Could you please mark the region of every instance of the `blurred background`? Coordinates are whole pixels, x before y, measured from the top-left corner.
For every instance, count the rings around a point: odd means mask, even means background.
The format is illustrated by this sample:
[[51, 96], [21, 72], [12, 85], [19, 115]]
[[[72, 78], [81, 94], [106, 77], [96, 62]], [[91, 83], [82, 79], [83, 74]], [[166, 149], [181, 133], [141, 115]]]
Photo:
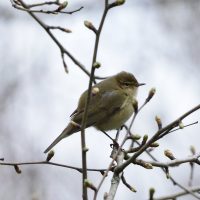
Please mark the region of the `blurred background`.
[[[142, 135], [147, 134], [151, 136], [158, 129], [154, 119], [156, 115], [160, 116], [164, 125], [172, 121], [198, 104], [200, 99], [199, 85], [200, 69], [200, 28], [199, 24], [200, 12], [200, 0], [186, 0], [128, 0], [123, 6], [112, 9], [109, 13], [101, 36], [98, 57], [102, 67], [96, 71], [96, 75], [103, 76], [109, 76], [124, 70], [133, 73], [140, 82], [145, 82], [146, 86], [141, 87], [138, 96], [138, 100], [141, 105], [151, 88], [156, 87], [157, 93], [151, 101], [142, 111], [135, 122], [132, 132]], [[42, 153], [52, 141], [64, 128], [69, 121], [69, 116], [77, 106], [77, 101], [80, 95], [88, 86], [88, 77], [66, 57], [66, 61], [69, 69], [69, 74], [66, 74], [63, 67], [59, 49], [45, 32], [27, 13], [14, 9], [8, 1], [0, 1], [0, 8], [0, 113], [0, 158], [4, 157], [6, 162], [40, 161], [47, 157]], [[81, 174], [73, 170], [47, 165], [32, 165], [30, 166], [21, 166], [22, 174], [18, 175], [12, 167], [0, 166], [0, 183], [0, 199], [10, 200], [15, 199], [46, 200], [81, 199]], [[84, 1], [70, 1], [67, 10], [73, 10], [85, 6], [81, 11], [72, 15], [50, 15], [38, 14], [43, 21], [49, 25], [57, 25], [71, 29], [73, 33], [69, 34], [54, 30], [55, 34], [67, 49], [90, 70], [94, 43], [94, 34], [84, 27], [83, 20], [90, 20], [94, 25], [98, 26], [103, 10], [104, 1], [99, 1], [86, 0]], [[129, 184], [136, 189], [138, 193], [132, 193], [121, 183], [117, 193], [116, 200], [129, 199], [148, 199], [148, 192], [150, 187], [154, 187], [156, 191], [156, 197], [180, 191], [178, 187], [171, 183], [160, 169], [147, 170], [137, 166], [129, 166], [124, 173]], [[154, 150], [153, 154], [161, 161], [169, 161], [162, 152], [166, 149], [170, 149], [178, 159], [191, 155], [190, 146], [194, 144], [197, 152], [200, 151], [199, 142], [200, 126], [198, 124], [170, 134], [160, 141], [160, 147]], [[108, 139], [93, 128], [88, 128], [86, 138], [88, 149], [88, 168], [106, 168], [110, 162], [111, 143]], [[77, 133], [58, 144], [54, 149], [56, 153], [52, 161], [65, 164], [81, 167], [80, 133]], [[190, 170], [189, 163], [179, 167], [170, 169], [170, 174], [184, 186], [188, 186]], [[109, 190], [111, 173], [99, 193], [99, 200]], [[200, 120], [200, 112], [198, 111], [183, 121], [184, 124], [190, 123]], [[101, 178], [101, 173], [89, 173], [89, 178], [94, 184], [98, 184]], [[193, 185], [200, 185], [200, 170], [195, 166]], [[114, 137], [116, 131], [111, 131], [110, 135]], [[188, 196], [180, 199], [195, 199]], [[89, 192], [89, 196], [93, 197], [93, 192]], [[150, 160], [147, 156], [143, 155], [146, 160]], [[123, 131], [120, 138], [123, 139]]]

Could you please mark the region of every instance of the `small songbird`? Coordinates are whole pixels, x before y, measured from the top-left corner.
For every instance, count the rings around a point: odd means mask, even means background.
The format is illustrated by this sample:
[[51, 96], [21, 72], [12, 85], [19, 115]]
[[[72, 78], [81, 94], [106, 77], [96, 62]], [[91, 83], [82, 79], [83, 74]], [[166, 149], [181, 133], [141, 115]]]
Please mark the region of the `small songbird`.
[[[109, 130], [118, 129], [130, 118], [134, 111], [134, 104], [137, 92], [138, 87], [145, 84], [143, 83], [139, 83], [134, 76], [130, 73], [122, 71], [114, 76], [108, 78], [100, 82], [92, 87], [91, 96], [88, 109], [88, 113], [87, 117], [86, 128], [92, 126], [96, 127], [98, 130], [105, 131]], [[45, 154], [50, 150], [61, 140], [81, 130], [81, 125], [85, 107], [88, 91], [85, 91], [81, 96], [79, 100], [77, 109], [73, 112], [71, 116], [71, 120], [67, 126], [63, 131], [44, 152]]]

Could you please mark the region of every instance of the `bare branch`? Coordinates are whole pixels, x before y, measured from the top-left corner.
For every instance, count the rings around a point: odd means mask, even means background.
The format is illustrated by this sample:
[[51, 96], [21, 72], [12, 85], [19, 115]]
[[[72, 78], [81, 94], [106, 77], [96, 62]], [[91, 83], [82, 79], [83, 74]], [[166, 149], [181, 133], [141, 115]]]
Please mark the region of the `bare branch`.
[[[177, 167], [179, 165], [186, 163], [191, 163], [189, 162], [195, 163], [199, 165], [200, 165], [199, 160], [198, 160], [200, 156], [200, 153], [199, 153], [197, 154], [196, 154], [187, 158], [181, 159], [176, 159], [172, 161], [168, 162], [161, 162], [143, 161], [144, 162], [149, 163], [153, 166], [158, 167]], [[141, 161], [139, 158], [139, 160], [137, 159], [132, 163], [140, 165]]]
[[86, 70], [85, 66], [81, 63], [68, 51], [64, 48], [64, 47], [53, 34], [46, 24], [38, 17], [31, 11], [28, 8], [26, 4], [23, 0], [18, 0], [23, 7], [23, 8], [27, 9], [27, 11], [40, 25], [48, 34], [51, 38], [56, 44], [59, 47], [60, 51], [65, 53], [74, 63], [76, 65], [84, 72], [89, 76], [90, 76], [90, 73]]
[[[183, 196], [187, 194], [191, 194], [188, 192], [184, 191], [185, 192], [181, 192], [174, 194], [162, 197], [157, 197], [159, 198], [154, 197], [154, 200], [168, 200], [175, 199], [179, 197]], [[197, 187], [188, 188], [188, 191], [192, 192], [192, 193], [196, 192], [200, 192], [200, 186], [195, 186]]]
[[127, 188], [133, 192], [137, 192], [135, 188], [134, 188], [129, 184], [127, 182], [124, 176], [124, 174], [123, 172], [121, 178], [123, 183]]
[[73, 32], [69, 29], [58, 26], [48, 26], [49, 29], [57, 29], [62, 31], [66, 33], [70, 33]]
[[[42, 164], [48, 165], [52, 165], [65, 168], [72, 169], [73, 169], [81, 173], [83, 172], [82, 168], [72, 166], [63, 164], [55, 163], [56, 162], [42, 161], [38, 161], [36, 162], [0, 162], [0, 165], [5, 166], [14, 166], [29, 165], [44, 165]], [[88, 171], [101, 172], [101, 173], [107, 170], [105, 169], [96, 169], [89, 168], [87, 169]]]
[[52, 14], [68, 14], [70, 15], [74, 13], [78, 12], [83, 9], [83, 6], [82, 6], [79, 8], [72, 11], [67, 11], [59, 10], [55, 9], [57, 10], [45, 10], [41, 9], [35, 10], [37, 9], [31, 9], [31, 8], [47, 5], [56, 5], [60, 6], [60, 4], [56, 1], [50, 2], [52, 1], [39, 3], [33, 4], [26, 4], [26, 7], [23, 6], [23, 4], [21, 4], [21, 0], [16, 0], [18, 1], [12, 0], [10, 0], [13, 7], [19, 10], [29, 12], [35, 13]]
[[[87, 189], [84, 185], [84, 180], [87, 179], [87, 170], [86, 155], [86, 151], [83, 150], [86, 149], [85, 136], [85, 131], [88, 113], [88, 111], [91, 95], [92, 87], [92, 83], [95, 82], [94, 77], [96, 66], [93, 64], [97, 62], [97, 55], [99, 44], [100, 37], [101, 33], [106, 17], [108, 10], [108, 0], [105, 0], [105, 5], [103, 14], [99, 25], [98, 29], [94, 31], [96, 37], [95, 39], [95, 43], [94, 47], [92, 63], [91, 68], [90, 78], [89, 83], [87, 96], [83, 117], [81, 125], [81, 138], [82, 154], [82, 158], [83, 176], [83, 199], [87, 200]], [[97, 190], [95, 194], [96, 195], [98, 191], [98, 187]]]
[[[170, 133], [174, 132], [181, 129], [179, 126], [178, 128], [168, 131], [165, 132], [158, 137], [160, 139], [166, 135]], [[184, 126], [183, 128], [188, 127], [193, 125], [198, 124], [198, 121], [185, 125]]]
[[125, 166], [126, 167], [133, 162], [134, 162], [134, 160], [146, 150], [150, 145], [151, 144], [156, 141], [161, 134], [166, 131], [169, 131], [175, 127], [178, 126], [179, 122], [181, 121], [189, 115], [198, 110], [199, 108], [200, 110], [200, 104], [198, 105], [184, 114], [174, 121], [163, 128], [157, 131], [151, 139], [138, 151], [130, 158], [120, 166], [118, 168], [117, 166], [115, 170], [118, 174], [119, 173], [124, 170]]
[[[120, 182], [122, 173], [120, 174], [118, 174], [114, 173], [111, 181], [111, 184], [109, 192], [106, 197], [105, 200], [113, 200], [116, 194], [117, 190], [118, 187]], [[115, 152], [116, 154], [117, 152], [117, 155], [116, 159], [117, 165], [121, 165], [123, 162], [124, 156], [124, 152], [122, 151], [121, 150], [118, 154], [117, 150], [118, 150], [116, 147]]]

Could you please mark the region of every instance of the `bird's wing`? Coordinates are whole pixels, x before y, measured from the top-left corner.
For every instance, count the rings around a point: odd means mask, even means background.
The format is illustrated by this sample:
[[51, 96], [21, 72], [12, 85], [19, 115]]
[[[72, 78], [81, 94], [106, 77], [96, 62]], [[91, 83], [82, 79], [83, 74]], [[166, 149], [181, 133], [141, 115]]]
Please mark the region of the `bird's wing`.
[[76, 110], [78, 109], [74, 110], [72, 114], [70, 115], [71, 119], [78, 111]]
[[[127, 98], [127, 97], [122, 91], [116, 90], [111, 90], [113, 91], [109, 91], [103, 92], [97, 96], [91, 96], [91, 99], [88, 110], [87, 122], [86, 127], [87, 127], [91, 126], [100, 121], [106, 117], [111, 115], [122, 107], [123, 107], [124, 104]], [[79, 124], [81, 124], [84, 111], [84, 108], [80, 109], [78, 108], [76, 113], [72, 116], [72, 120]]]

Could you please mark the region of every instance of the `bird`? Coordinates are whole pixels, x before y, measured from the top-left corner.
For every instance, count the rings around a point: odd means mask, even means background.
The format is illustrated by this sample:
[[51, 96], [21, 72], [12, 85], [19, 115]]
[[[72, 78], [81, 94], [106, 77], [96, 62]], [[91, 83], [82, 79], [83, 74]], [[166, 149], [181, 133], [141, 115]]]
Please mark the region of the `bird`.
[[[101, 131], [106, 131], [115, 129], [119, 129], [131, 116], [135, 111], [134, 103], [136, 102], [136, 98], [137, 92], [139, 86], [144, 85], [144, 83], [139, 83], [133, 74], [123, 71], [102, 81], [92, 86], [90, 100], [88, 106], [88, 112], [86, 124], [86, 128], [92, 126]], [[45, 153], [49, 152], [55, 145], [63, 139], [81, 130], [81, 125], [84, 113], [86, 101], [87, 101], [88, 90], [84, 91], [79, 99], [77, 108], [75, 110], [70, 116], [71, 120], [66, 127], [62, 132], [47, 148], [44, 152]]]

